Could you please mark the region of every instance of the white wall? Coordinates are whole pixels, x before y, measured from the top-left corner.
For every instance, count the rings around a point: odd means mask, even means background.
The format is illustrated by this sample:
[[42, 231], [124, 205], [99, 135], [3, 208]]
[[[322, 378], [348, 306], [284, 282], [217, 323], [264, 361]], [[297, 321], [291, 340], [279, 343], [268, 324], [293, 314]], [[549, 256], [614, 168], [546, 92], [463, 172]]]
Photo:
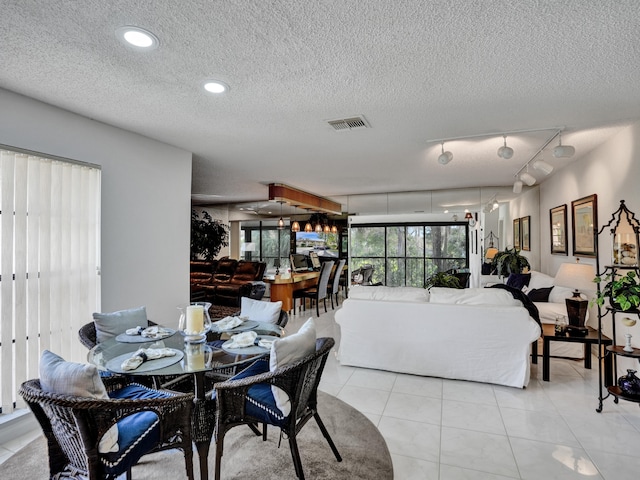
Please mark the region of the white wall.
[[540, 191], [538, 185], [525, 190], [517, 198], [510, 202], [507, 216], [504, 220], [504, 227], [507, 240], [506, 245], [512, 248], [514, 243], [513, 232], [513, 220], [519, 218], [530, 216], [530, 251], [521, 250], [521, 255], [527, 258], [531, 266], [532, 270], [540, 271], [540, 229], [541, 217], [539, 203], [540, 205]]
[[[593, 194], [597, 195], [597, 211], [599, 228], [610, 221], [612, 213], [618, 209], [620, 200], [624, 200], [628, 208], [636, 213], [636, 219], [640, 217], [640, 122], [622, 131], [607, 142], [586, 155], [584, 159], [569, 165], [556, 173], [540, 185], [540, 245], [541, 271], [554, 276], [562, 262], [574, 262], [571, 228], [571, 201]], [[550, 244], [549, 209], [567, 203], [568, 213], [568, 256], [550, 255]], [[599, 258], [601, 268], [611, 263], [611, 243], [608, 232], [599, 235]], [[616, 329], [618, 344], [624, 343], [623, 333], [632, 333], [634, 346], [640, 349], [640, 324], [630, 329], [621, 325], [618, 320], [623, 316], [618, 314]], [[637, 362], [629, 359], [618, 358], [618, 374], [623, 374], [626, 368], [637, 368]], [[611, 316], [606, 316], [603, 325], [605, 333], [611, 334]], [[595, 259], [580, 257], [581, 262], [595, 265]], [[596, 313], [596, 309], [592, 308], [590, 313]]]
[[0, 89], [0, 143], [7, 145], [96, 164], [102, 166], [102, 256], [101, 260], [102, 282], [102, 311], [109, 311], [145, 305], [150, 318], [164, 324], [177, 324], [177, 305], [189, 301], [189, 250], [191, 171], [191, 153], [145, 137], [121, 130], [8, 91]]

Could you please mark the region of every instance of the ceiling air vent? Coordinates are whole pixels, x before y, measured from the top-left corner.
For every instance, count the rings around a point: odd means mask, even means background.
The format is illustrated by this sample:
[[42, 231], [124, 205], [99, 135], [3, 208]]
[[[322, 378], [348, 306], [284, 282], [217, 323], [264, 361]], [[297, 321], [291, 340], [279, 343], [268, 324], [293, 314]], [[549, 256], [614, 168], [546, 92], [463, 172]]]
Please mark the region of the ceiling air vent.
[[327, 122], [335, 131], [347, 131], [357, 129], [371, 128], [364, 116], [358, 116], [342, 119], [331, 120]]

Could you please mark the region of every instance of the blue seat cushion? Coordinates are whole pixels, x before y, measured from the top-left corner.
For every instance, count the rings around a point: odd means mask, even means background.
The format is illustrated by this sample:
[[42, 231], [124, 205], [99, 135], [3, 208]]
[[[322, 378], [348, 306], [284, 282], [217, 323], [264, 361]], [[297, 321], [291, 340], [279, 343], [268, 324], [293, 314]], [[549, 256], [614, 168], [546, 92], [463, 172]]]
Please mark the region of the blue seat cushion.
[[[160, 441], [161, 428], [158, 415], [152, 411], [135, 413], [121, 419], [117, 422], [118, 428], [118, 452], [101, 453], [101, 460], [107, 474], [120, 475], [136, 464], [141, 457], [157, 446]], [[142, 399], [165, 398], [169, 395], [136, 384], [132, 384], [110, 393], [110, 399]]]
[[[272, 425], [281, 426], [286, 424], [287, 418], [278, 408], [275, 401], [270, 384], [258, 384], [250, 387], [247, 394], [245, 404], [245, 410], [246, 414], [261, 421]], [[244, 370], [235, 375], [231, 380], [235, 380], [257, 375], [262, 373], [269, 372], [269, 362], [268, 358], [264, 358], [258, 360]]]

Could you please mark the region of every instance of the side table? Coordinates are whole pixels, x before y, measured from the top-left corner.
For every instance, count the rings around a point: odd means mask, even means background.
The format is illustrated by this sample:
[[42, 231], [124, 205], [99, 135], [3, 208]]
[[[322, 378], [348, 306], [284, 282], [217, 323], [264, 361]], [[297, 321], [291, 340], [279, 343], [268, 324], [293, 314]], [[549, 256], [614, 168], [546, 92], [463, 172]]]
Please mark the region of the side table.
[[[543, 325], [543, 381], [549, 381], [550, 375], [550, 343], [553, 341], [559, 342], [580, 343], [584, 344], [584, 367], [591, 370], [591, 345], [598, 345], [598, 332], [594, 329], [590, 328], [586, 336], [579, 337], [577, 336], [555, 336], [555, 325]], [[612, 356], [604, 351], [601, 351], [599, 356], [604, 357], [604, 373], [605, 385], [613, 385], [613, 367]], [[604, 335], [601, 335], [601, 346], [613, 345], [612, 340]]]

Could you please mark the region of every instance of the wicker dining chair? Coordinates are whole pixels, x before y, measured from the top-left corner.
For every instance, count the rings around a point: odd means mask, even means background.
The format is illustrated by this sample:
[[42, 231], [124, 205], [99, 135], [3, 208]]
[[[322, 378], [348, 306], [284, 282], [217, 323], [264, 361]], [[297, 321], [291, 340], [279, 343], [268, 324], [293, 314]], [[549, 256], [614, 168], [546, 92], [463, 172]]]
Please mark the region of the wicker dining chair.
[[[103, 399], [57, 394], [42, 390], [39, 378], [23, 382], [19, 392], [32, 410], [44, 433], [48, 447], [50, 476], [81, 475], [91, 479], [114, 479], [126, 472], [127, 480], [131, 480], [131, 468], [145, 454], [175, 448], [183, 451], [187, 478], [193, 479], [193, 460], [191, 430], [191, 417], [194, 395], [166, 390], [156, 390], [132, 382], [126, 378], [120, 376], [102, 379], [108, 394], [116, 398]], [[101, 437], [117, 422], [119, 432], [118, 441], [121, 451], [114, 453], [100, 453], [98, 448]], [[133, 397], [128, 399], [124, 392]]]
[[[269, 372], [269, 358], [260, 359], [231, 379], [214, 385], [212, 399], [216, 404], [216, 423], [215, 427], [216, 453], [215, 479], [220, 480], [224, 438], [226, 433], [232, 428], [241, 425], [249, 425], [255, 433], [255, 425], [263, 424], [263, 440], [267, 439], [267, 424], [279, 427], [284, 435], [288, 439], [296, 475], [301, 480], [305, 479], [296, 436], [310, 419], [314, 418], [338, 462], [343, 461], [317, 410], [317, 390], [328, 355], [335, 343], [333, 338], [317, 338], [315, 352], [299, 360]], [[273, 395], [269, 396], [272, 385], [284, 390], [288, 396], [291, 404], [291, 410], [288, 416], [283, 416], [277, 406], [268, 402], [273, 401]]]

